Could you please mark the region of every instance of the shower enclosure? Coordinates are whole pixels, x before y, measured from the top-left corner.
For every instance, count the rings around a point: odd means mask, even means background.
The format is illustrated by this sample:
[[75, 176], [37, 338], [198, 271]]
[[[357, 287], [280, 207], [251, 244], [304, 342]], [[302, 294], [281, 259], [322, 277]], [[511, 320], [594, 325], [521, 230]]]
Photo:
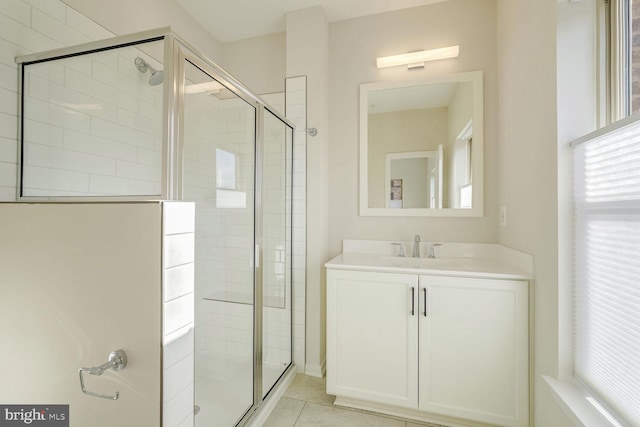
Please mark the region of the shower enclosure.
[[[19, 58], [21, 79], [19, 184], [18, 199], [22, 201], [123, 201], [174, 200], [195, 202], [195, 263], [174, 269], [172, 274], [195, 281], [195, 292], [176, 308], [183, 316], [192, 316], [195, 327], [175, 332], [176, 340], [192, 346], [192, 351], [181, 362], [192, 381], [185, 386], [183, 395], [195, 392], [193, 412], [178, 420], [181, 427], [193, 419], [195, 427], [230, 426], [246, 423], [286, 374], [292, 373], [292, 246], [291, 242], [293, 127], [289, 121], [167, 28]], [[175, 404], [164, 399], [164, 406]]]

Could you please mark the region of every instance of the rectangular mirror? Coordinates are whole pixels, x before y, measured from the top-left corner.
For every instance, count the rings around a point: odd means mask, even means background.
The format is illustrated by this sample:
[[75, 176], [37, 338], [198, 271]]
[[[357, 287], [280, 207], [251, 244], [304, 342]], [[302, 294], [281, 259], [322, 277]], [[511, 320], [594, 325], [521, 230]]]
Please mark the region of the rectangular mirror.
[[360, 85], [360, 216], [437, 216], [478, 217], [483, 216], [483, 103], [482, 71], [475, 71], [416, 81], [368, 83]]

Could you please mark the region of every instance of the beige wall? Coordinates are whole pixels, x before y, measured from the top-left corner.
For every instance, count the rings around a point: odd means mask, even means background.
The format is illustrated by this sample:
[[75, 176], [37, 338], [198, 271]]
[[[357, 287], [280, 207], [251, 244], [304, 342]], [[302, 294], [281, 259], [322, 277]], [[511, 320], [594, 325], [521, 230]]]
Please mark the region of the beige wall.
[[558, 375], [559, 334], [558, 307], [558, 172], [558, 132], [562, 125], [558, 121], [558, 107], [556, 43], [557, 10], [559, 3], [500, 0], [498, 4], [498, 49], [500, 88], [499, 93], [500, 187], [499, 204], [508, 208], [508, 225], [499, 229], [499, 242], [507, 246], [534, 255], [536, 281], [533, 289], [534, 319], [534, 404], [535, 426], [572, 426], [555, 402], [541, 375]]
[[215, 62], [220, 60], [220, 43], [212, 36], [193, 18], [173, 0], [138, 0], [134, 1], [122, 0], [105, 1], [97, 0], [63, 0], [66, 4], [104, 27], [116, 35], [123, 35], [168, 26], [179, 35]]
[[[496, 17], [496, 2], [492, 0], [451, 0], [446, 2], [395, 12], [336, 22], [330, 25], [330, 38], [329, 121], [331, 125], [329, 142], [329, 161], [331, 165], [328, 232], [329, 236], [329, 256], [337, 255], [341, 250], [341, 240], [346, 239], [384, 239], [411, 240], [414, 234], [421, 234], [423, 240], [497, 242], [497, 128]], [[358, 114], [359, 84], [367, 82], [401, 80], [417, 80], [445, 74], [476, 70], [484, 70], [485, 152], [485, 216], [481, 218], [417, 218], [359, 217], [358, 212]], [[424, 69], [408, 70], [404, 67], [376, 69], [375, 57], [458, 44], [460, 48], [460, 58], [429, 63]]]
[[283, 92], [286, 73], [286, 33], [282, 32], [222, 44], [222, 61], [220, 65], [228, 72], [242, 82], [255, 93], [260, 94]]

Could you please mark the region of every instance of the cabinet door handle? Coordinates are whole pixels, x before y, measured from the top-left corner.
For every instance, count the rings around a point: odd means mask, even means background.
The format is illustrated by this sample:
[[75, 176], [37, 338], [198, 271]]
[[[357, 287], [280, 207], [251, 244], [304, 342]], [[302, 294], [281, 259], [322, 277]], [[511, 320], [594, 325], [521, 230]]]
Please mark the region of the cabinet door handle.
[[415, 287], [411, 287], [411, 315], [414, 316], [415, 314]]
[[424, 302], [424, 317], [427, 317], [427, 287], [423, 288]]

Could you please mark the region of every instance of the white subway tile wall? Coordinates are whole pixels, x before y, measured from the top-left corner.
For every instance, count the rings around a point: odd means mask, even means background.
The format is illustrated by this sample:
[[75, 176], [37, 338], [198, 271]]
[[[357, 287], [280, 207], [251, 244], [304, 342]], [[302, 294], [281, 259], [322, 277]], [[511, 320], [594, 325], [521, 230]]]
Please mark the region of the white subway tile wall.
[[[246, 237], [253, 234], [253, 218], [237, 212], [225, 217], [228, 210], [215, 208], [215, 148], [225, 147], [231, 152], [247, 152], [249, 147], [236, 145], [246, 143], [246, 139], [235, 141], [219, 129], [238, 128], [237, 124], [229, 126], [224, 121], [242, 119], [244, 115], [234, 110], [232, 102], [225, 101], [222, 112], [202, 107], [211, 103], [210, 96], [201, 95], [202, 105], [195, 107], [186, 114], [185, 157], [190, 163], [185, 163], [185, 195], [191, 200], [197, 200], [198, 235], [196, 239], [197, 275], [197, 343], [197, 372], [203, 374], [208, 373], [214, 378], [227, 375], [226, 360], [234, 359], [247, 362], [252, 350], [252, 309], [242, 304], [228, 304], [220, 301], [234, 301], [247, 304], [252, 304], [252, 278], [247, 266], [248, 253], [244, 253], [234, 265], [230, 257], [234, 250], [230, 243], [246, 248]], [[286, 294], [282, 285], [290, 271], [285, 265], [283, 256], [287, 252], [279, 249], [286, 238], [279, 242], [287, 212], [280, 212], [287, 204], [275, 205], [275, 201], [283, 198], [282, 154], [278, 144], [269, 144], [269, 139], [282, 142], [282, 128], [274, 120], [266, 133], [267, 144], [264, 171], [265, 198], [262, 203], [266, 213], [264, 220], [266, 244], [263, 262], [265, 291], [263, 354], [265, 362], [273, 367], [274, 376], [278, 368], [289, 362], [291, 351], [289, 312], [284, 304]], [[304, 368], [305, 300], [305, 181], [296, 182], [294, 177], [293, 197], [295, 206], [293, 218], [293, 342], [294, 361], [300, 370]], [[306, 99], [306, 77], [298, 77], [287, 83], [294, 91], [294, 101], [287, 107], [303, 116], [293, 118], [298, 126], [294, 140], [293, 162], [294, 176], [306, 176]], [[278, 112], [283, 113], [285, 109], [284, 93], [263, 95], [263, 99]], [[198, 117], [197, 110], [208, 111], [204, 117]], [[216, 218], [216, 223], [209, 223], [211, 218]], [[188, 126], [192, 119], [194, 128]], [[252, 200], [252, 193], [246, 196]]]
[[[196, 403], [202, 409], [195, 419], [198, 426], [208, 423], [231, 424], [253, 403], [253, 262], [252, 257], [254, 245], [254, 163], [255, 109], [239, 98], [225, 99], [222, 91], [187, 93], [185, 97], [184, 120], [184, 136], [183, 199], [195, 202], [197, 235], [195, 240], [196, 320], [195, 352]], [[211, 81], [202, 71], [186, 63], [187, 84]]]
[[292, 230], [293, 236], [293, 336], [293, 358], [299, 372], [304, 372], [305, 360], [305, 315], [306, 293], [306, 147], [307, 135], [306, 131], [307, 123], [306, 96], [306, 76], [300, 76], [287, 78], [285, 87], [286, 101], [286, 117], [295, 124], [293, 156], [293, 224]]
[[163, 426], [176, 427], [193, 418], [194, 398], [194, 331], [195, 327], [194, 296], [194, 262], [195, 204], [186, 202], [163, 202], [163, 379]]
[[[12, 201], [16, 199], [18, 145], [17, 146], [18, 124], [17, 114], [18, 70], [15, 57], [32, 53], [113, 37], [113, 34], [58, 0], [3, 0], [0, 9], [0, 201]], [[61, 126], [54, 127], [36, 122], [32, 128], [27, 124], [26, 135], [35, 143], [51, 147], [62, 147], [63, 136]], [[51, 76], [58, 85], [65, 83], [60, 68], [52, 67]], [[68, 184], [68, 179], [77, 175], [61, 175], [54, 178], [64, 184]], [[75, 189], [84, 190], [84, 186]], [[36, 82], [34, 90], [38, 90]]]
[[[263, 394], [272, 387], [288, 365], [292, 362], [292, 313], [291, 256], [292, 252], [291, 237], [291, 219], [292, 139], [293, 135], [292, 130], [270, 112], [265, 111], [264, 146], [262, 207], [263, 211], [263, 292], [264, 298], [263, 311]], [[278, 112], [284, 115], [285, 103], [284, 93], [262, 95], [265, 101]]]
[[22, 196], [101, 196], [160, 195], [162, 145], [157, 143], [162, 138], [162, 85], [150, 86], [148, 73], [140, 73], [133, 62], [139, 56], [156, 68], [163, 67], [143, 52], [155, 51], [162, 52], [162, 40], [149, 43], [39, 63], [25, 65], [23, 107], [25, 123]]

